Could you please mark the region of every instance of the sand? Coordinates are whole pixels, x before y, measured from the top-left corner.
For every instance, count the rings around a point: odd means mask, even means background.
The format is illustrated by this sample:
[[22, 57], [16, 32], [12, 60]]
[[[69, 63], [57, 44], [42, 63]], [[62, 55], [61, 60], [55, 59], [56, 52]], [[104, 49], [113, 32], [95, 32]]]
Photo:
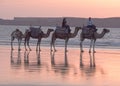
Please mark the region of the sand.
[[6, 46], [2, 45], [1, 47], [0, 45], [0, 69], [1, 67], [0, 74], [0, 86], [48, 86], [120, 86], [119, 79], [120, 81], [120, 61], [120, 54], [119, 50], [115, 49], [96, 49], [96, 53], [88, 53], [88, 49], [86, 48], [84, 53], [80, 52], [79, 48], [68, 48], [68, 52], [66, 53], [64, 52], [64, 48], [62, 47], [57, 47], [57, 52], [50, 52], [49, 47], [41, 47], [41, 51], [40, 53], [35, 51], [35, 46], [32, 46], [32, 51], [28, 52], [28, 50], [26, 53], [23, 46], [20, 52], [17, 51], [17, 47], [16, 46], [14, 51], [10, 51], [10, 46]]

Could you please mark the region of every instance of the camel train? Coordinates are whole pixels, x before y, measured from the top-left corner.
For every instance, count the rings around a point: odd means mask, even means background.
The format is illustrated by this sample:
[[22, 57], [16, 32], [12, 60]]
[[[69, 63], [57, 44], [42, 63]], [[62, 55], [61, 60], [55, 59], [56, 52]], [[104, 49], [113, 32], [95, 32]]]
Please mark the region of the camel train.
[[44, 33], [40, 28], [42, 27], [37, 28], [31, 27], [28, 29], [27, 28], [24, 34], [18, 29], [16, 29], [16, 30], [12, 32], [11, 37], [11, 50], [13, 50], [13, 42], [15, 38], [18, 40], [18, 50], [21, 50], [20, 47], [22, 39], [24, 38], [24, 42], [25, 50], [27, 50], [26, 43], [30, 51], [32, 50], [29, 45], [30, 37], [39, 40], [37, 42], [36, 51], [39, 50], [40, 52], [40, 46], [41, 40], [42, 38], [46, 38], [49, 37], [50, 33], [55, 30], [51, 29], [49, 29], [48, 28], [47, 33]]
[[108, 29], [103, 29], [101, 33], [98, 33], [96, 30], [95, 32], [91, 30], [87, 31], [88, 32], [86, 35], [85, 31], [87, 27], [83, 27], [85, 26], [81, 27], [75, 27], [75, 29], [73, 33], [69, 32], [71, 33], [66, 33], [64, 30], [64, 28], [57, 29], [53, 30], [54, 29], [49, 29], [48, 28], [47, 33], [44, 33], [40, 28], [42, 27], [36, 28], [32, 27], [26, 30], [24, 34], [18, 29], [16, 29], [16, 30], [12, 32], [11, 37], [11, 50], [13, 50], [13, 42], [15, 38], [18, 40], [18, 50], [21, 50], [20, 47], [22, 39], [24, 38], [24, 42], [25, 50], [27, 50], [26, 43], [30, 51], [31, 49], [29, 45], [30, 38], [33, 38], [38, 40], [37, 43], [36, 47], [36, 51], [39, 50], [40, 52], [40, 46], [41, 40], [42, 38], [46, 38], [49, 37], [51, 32], [53, 32], [52, 34], [50, 46], [50, 51], [56, 51], [55, 47], [55, 43], [56, 39], [61, 39], [65, 40], [65, 52], [67, 52], [67, 44], [69, 39], [71, 38], [75, 38], [79, 31], [80, 30], [82, 30], [80, 34], [80, 49], [82, 53], [83, 51], [83, 46], [82, 48], [83, 42], [85, 39], [89, 39], [91, 40], [90, 44], [89, 53], [91, 53], [91, 49], [93, 46], [93, 52], [95, 52], [95, 44], [96, 40], [101, 38], [107, 33], [111, 31]]

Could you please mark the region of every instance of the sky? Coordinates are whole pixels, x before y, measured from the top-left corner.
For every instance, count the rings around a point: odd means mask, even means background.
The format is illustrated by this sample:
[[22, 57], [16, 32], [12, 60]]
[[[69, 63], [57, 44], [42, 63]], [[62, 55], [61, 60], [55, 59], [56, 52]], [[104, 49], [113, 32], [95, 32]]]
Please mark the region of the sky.
[[98, 18], [115, 17], [120, 17], [120, 0], [0, 0], [0, 18], [5, 19], [13, 19], [15, 17], [84, 17], [86, 18], [91, 17]]

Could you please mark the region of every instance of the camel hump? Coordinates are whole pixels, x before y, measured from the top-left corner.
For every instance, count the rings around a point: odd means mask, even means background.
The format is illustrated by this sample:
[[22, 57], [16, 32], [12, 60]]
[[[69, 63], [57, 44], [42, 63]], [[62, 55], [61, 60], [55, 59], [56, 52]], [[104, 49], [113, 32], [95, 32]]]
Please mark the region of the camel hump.
[[40, 32], [41, 34], [42, 32], [40, 28], [30, 27], [31, 36], [35, 37], [39, 36]]
[[64, 28], [60, 26], [57, 26], [55, 32], [58, 33], [68, 33], [68, 29]]
[[85, 34], [89, 34], [90, 29], [89, 28], [85, 26], [85, 27], [82, 28], [82, 33]]
[[86, 27], [88, 26], [86, 26], [82, 28], [82, 33], [85, 34], [91, 34], [97, 31], [97, 29]]

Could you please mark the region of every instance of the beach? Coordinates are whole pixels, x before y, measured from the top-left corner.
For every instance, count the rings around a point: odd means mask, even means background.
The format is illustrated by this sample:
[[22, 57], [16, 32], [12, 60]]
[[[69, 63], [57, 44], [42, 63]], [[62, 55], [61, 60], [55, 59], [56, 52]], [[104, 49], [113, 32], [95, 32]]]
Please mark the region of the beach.
[[120, 5], [120, 0], [60, 0], [0, 0], [0, 12], [1, 10], [0, 17], [0, 86], [120, 86], [120, 27], [120, 15], [119, 11]]
[[119, 82], [120, 78], [119, 71], [120, 73], [120, 56], [119, 49], [104, 49], [98, 48], [96, 49], [96, 53], [88, 53], [88, 48], [84, 48], [85, 53], [81, 53], [79, 48], [74, 48], [68, 47], [68, 51], [66, 54], [64, 51], [64, 47], [56, 47], [57, 51], [58, 52], [50, 52], [50, 48], [41, 46], [41, 52], [36, 52], [35, 47], [36, 46], [31, 46], [32, 50], [33, 51], [25, 51], [23, 45], [22, 48], [21, 52], [17, 50], [17, 46], [14, 46], [15, 50], [11, 51], [10, 46], [2, 45], [0, 47], [0, 65], [1, 70], [0, 73], [0, 86], [48, 86], [119, 86], [120, 84]]
[[[60, 39], [56, 40], [55, 44], [57, 51], [58, 52], [51, 52], [50, 49], [50, 45], [52, 33], [51, 33], [49, 37], [45, 39], [43, 38], [41, 41], [41, 50], [40, 52], [36, 51], [36, 46], [37, 40], [35, 39], [30, 38], [30, 44], [32, 51], [25, 51], [24, 46], [24, 39], [22, 40], [21, 47], [21, 51], [18, 51], [17, 40], [14, 40], [14, 50], [11, 51], [11, 47], [10, 45], [11, 39], [10, 35], [16, 28], [20, 29], [24, 34], [25, 30], [29, 28], [29, 26], [20, 26], [4, 25], [0, 25], [0, 69], [1, 67], [0, 76], [0, 86], [119, 86], [120, 84], [119, 82], [120, 78], [119, 71], [120, 73], [120, 51], [120, 44], [119, 35], [120, 29], [116, 28], [107, 28], [111, 31], [102, 38], [96, 41], [96, 45], [95, 47], [96, 53], [90, 52], [92, 53], [87, 52], [89, 51], [90, 40], [85, 40], [83, 43], [83, 47], [85, 52], [83, 53], [80, 52], [80, 36], [81, 30], [80, 30], [75, 38], [73, 38], [69, 39], [68, 44], [68, 52], [64, 52], [64, 45], [65, 41]], [[43, 32], [46, 33], [48, 29], [48, 28], [52, 28], [55, 29], [55, 27], [46, 27], [42, 27]], [[99, 28], [97, 32], [100, 33], [102, 32], [103, 28]], [[74, 27], [71, 27], [71, 33], [75, 32], [74, 31]]]

